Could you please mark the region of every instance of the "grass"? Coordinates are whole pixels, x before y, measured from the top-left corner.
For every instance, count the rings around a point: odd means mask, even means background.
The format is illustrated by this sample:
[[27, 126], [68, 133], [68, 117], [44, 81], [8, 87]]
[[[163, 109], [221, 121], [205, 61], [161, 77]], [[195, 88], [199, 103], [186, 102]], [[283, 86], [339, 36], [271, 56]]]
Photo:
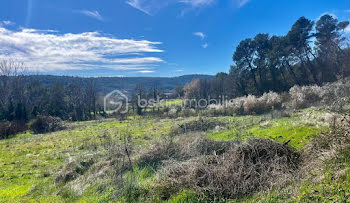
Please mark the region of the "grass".
[[236, 202], [307, 202], [349, 202], [350, 198], [350, 156], [349, 151], [345, 152], [342, 152], [334, 159], [326, 161], [323, 167], [317, 172], [312, 174], [312, 177], [292, 184], [282, 189], [275, 189], [269, 192], [264, 192], [252, 195], [243, 200]]
[[[64, 162], [70, 157], [78, 156], [100, 147], [102, 143], [108, 141], [102, 136], [106, 133], [110, 135], [114, 141], [119, 139], [120, 134], [131, 134], [131, 139], [136, 151], [146, 148], [149, 144], [167, 135], [177, 124], [196, 118], [192, 117], [179, 119], [138, 118], [121, 122], [111, 119], [70, 123], [67, 130], [51, 133], [35, 135], [29, 132], [21, 134], [7, 140], [0, 140], [0, 202], [99, 202], [107, 202], [116, 198], [115, 189], [111, 182], [100, 182], [90, 186], [79, 196], [68, 190], [62, 190], [62, 185], [55, 183], [55, 175]], [[301, 118], [306, 114], [315, 115], [315, 111], [305, 110], [306, 111], [286, 118], [271, 119], [270, 115], [250, 116], [224, 116], [214, 118], [228, 123], [221, 128], [208, 131], [206, 135], [215, 140], [246, 139], [253, 137], [261, 137], [270, 138], [282, 142], [289, 140], [291, 145], [300, 148], [307, 144], [313, 136], [318, 134], [326, 127], [316, 119], [315, 122], [309, 122], [305, 125]], [[155, 178], [155, 173], [152, 168], [146, 167], [144, 168], [134, 168], [133, 174], [126, 174], [135, 178], [132, 186], [122, 195], [121, 202], [131, 200], [143, 201], [145, 199], [136, 199], [146, 195], [153, 195], [154, 202], [161, 202], [155, 191], [150, 190]], [[199, 197], [191, 191], [184, 191], [171, 197], [170, 202], [196, 202], [200, 201]], [[299, 195], [301, 200], [315, 195], [312, 188], [316, 188], [321, 191], [322, 186], [304, 184]], [[323, 183], [333, 188], [348, 187], [347, 179], [338, 185], [332, 185], [327, 182]], [[269, 193], [271, 199], [282, 197], [277, 194]], [[325, 190], [324, 195], [329, 194], [329, 190]], [[182, 103], [180, 99], [173, 104]], [[347, 178], [350, 170], [346, 169]], [[104, 189], [101, 193], [102, 185]], [[261, 197], [268, 198], [267, 195]]]
[[[290, 117], [286, 117], [274, 119], [269, 119], [269, 117], [265, 115], [266, 116], [249, 116], [234, 118], [229, 127], [229, 129], [223, 131], [217, 132], [213, 131], [208, 134], [209, 137], [216, 140], [232, 140], [230, 139], [245, 140], [254, 137], [258, 137], [263, 138], [272, 139], [279, 142], [285, 142], [290, 140], [290, 145], [297, 148], [301, 148], [307, 144], [311, 140], [313, 136], [320, 134], [322, 131], [327, 129], [327, 123], [320, 123], [320, 121], [314, 118], [314, 123], [310, 121], [307, 125], [303, 120], [300, 119], [300, 115], [294, 115]], [[309, 112], [309, 110], [305, 110], [305, 112]]]
[[182, 106], [183, 100], [179, 99], [174, 99], [170, 100], [163, 100], [160, 102], [160, 106], [168, 106], [166, 107], [173, 106]]
[[320, 134], [321, 131], [327, 128], [323, 126], [309, 125], [305, 125], [297, 121], [297, 117], [292, 118], [283, 118], [274, 120], [256, 125], [248, 130], [251, 134], [257, 137], [262, 137], [272, 139], [279, 142], [285, 142], [290, 140], [290, 145], [297, 148], [302, 148], [308, 143], [309, 143], [313, 136]]
[[72, 129], [52, 133], [35, 135], [30, 133], [21, 134], [11, 139], [5, 140], [0, 140], [0, 202], [22, 202], [31, 199], [39, 199], [44, 202], [51, 202], [51, 200], [63, 201], [62, 197], [54, 195], [58, 188], [54, 185], [54, 175], [65, 160], [69, 157], [78, 155], [83, 153], [89, 148], [102, 142], [100, 137], [105, 131], [114, 136], [127, 131], [133, 135], [132, 139], [136, 146], [140, 148], [152, 139], [158, 139], [163, 135], [169, 131], [174, 122], [169, 119], [165, 119], [158, 121], [147, 119], [140, 119], [142, 120], [121, 122], [110, 120], [106, 122], [90, 122], [92, 121], [84, 122], [74, 123]]

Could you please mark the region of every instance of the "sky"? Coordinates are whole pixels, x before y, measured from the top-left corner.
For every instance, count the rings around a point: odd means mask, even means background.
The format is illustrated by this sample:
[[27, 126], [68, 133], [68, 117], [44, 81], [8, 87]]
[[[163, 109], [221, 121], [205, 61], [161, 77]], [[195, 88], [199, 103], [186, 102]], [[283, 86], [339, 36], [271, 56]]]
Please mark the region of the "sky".
[[[91, 77], [127, 77], [131, 76], [164, 77], [170, 77], [189, 74], [215, 74], [219, 72], [227, 72], [232, 63], [232, 55], [239, 42], [246, 38], [253, 37], [258, 33], [268, 33], [272, 35], [285, 35], [293, 24], [299, 17], [304, 16], [312, 20], [317, 20], [321, 15], [326, 13], [334, 15], [340, 20], [350, 20], [350, 0], [344, 0], [228, 0], [75, 0], [2, 0], [0, 10], [0, 60], [11, 60], [23, 62], [30, 73], [39, 74], [64, 75]], [[350, 26], [346, 29], [350, 34]]]

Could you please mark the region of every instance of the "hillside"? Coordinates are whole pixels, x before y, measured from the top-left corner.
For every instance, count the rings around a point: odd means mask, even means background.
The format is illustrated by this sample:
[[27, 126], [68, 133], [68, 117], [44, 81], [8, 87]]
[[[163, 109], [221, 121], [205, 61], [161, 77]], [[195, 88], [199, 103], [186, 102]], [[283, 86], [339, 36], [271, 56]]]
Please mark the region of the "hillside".
[[[145, 87], [145, 89], [150, 89], [154, 87], [160, 88], [165, 92], [171, 92], [176, 86], [183, 85], [190, 82], [194, 79], [206, 79], [211, 80], [214, 76], [206, 75], [195, 75], [186, 75], [175, 77], [102, 77], [94, 78], [98, 89], [99, 93], [104, 94], [108, 93], [116, 89], [125, 91], [129, 93], [135, 88], [136, 84], [142, 83]], [[26, 82], [29, 83], [33, 81], [37, 81], [49, 86], [55, 83], [59, 83], [63, 85], [66, 85], [70, 83], [79, 82], [85, 81], [91, 78], [76, 77], [64, 76], [42, 75], [30, 75], [25, 77]]]
[[181, 107], [179, 103], [172, 103], [169, 112], [162, 108], [160, 114], [143, 116], [132, 115], [124, 118], [106, 118], [92, 121], [76, 122], [66, 121], [62, 129], [54, 132], [36, 133], [30, 130], [0, 141], [0, 202], [176, 202], [345, 202], [350, 198], [349, 193], [349, 154], [350, 148], [349, 131], [350, 127], [349, 110], [350, 80], [327, 84], [321, 87], [315, 86], [292, 87], [286, 96], [271, 92], [260, 97], [250, 96], [238, 98], [230, 105], [211, 105], [204, 109], [197, 111]]

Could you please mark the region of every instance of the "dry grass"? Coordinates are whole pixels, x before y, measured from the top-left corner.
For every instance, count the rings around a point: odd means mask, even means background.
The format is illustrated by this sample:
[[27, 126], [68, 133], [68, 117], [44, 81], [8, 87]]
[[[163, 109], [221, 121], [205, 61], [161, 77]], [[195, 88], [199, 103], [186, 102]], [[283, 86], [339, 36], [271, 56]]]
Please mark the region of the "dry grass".
[[169, 133], [175, 135], [191, 132], [195, 132], [197, 131], [200, 132], [204, 132], [213, 129], [218, 126], [222, 127], [227, 125], [223, 122], [215, 119], [203, 117], [199, 117], [198, 119], [188, 121], [183, 123], [172, 129], [173, 130]]
[[300, 178], [305, 179], [310, 178], [310, 176], [304, 174], [313, 174], [317, 173], [321, 170], [326, 162], [333, 160], [337, 158], [346, 152], [350, 150], [350, 120], [349, 115], [345, 117], [337, 117], [334, 123], [329, 132], [326, 132], [321, 135], [314, 138], [311, 143], [304, 147], [302, 152], [303, 156], [303, 162], [302, 169], [300, 172]]
[[283, 185], [289, 181], [298, 167], [300, 160], [300, 155], [293, 149], [287, 145], [264, 139], [253, 139], [243, 143], [231, 142], [218, 142], [205, 140], [196, 140], [190, 144], [186, 145], [181, 145], [183, 150], [188, 153], [181, 154], [182, 160], [175, 158], [171, 159], [164, 163], [164, 167], [159, 171], [158, 178], [159, 183], [156, 187], [162, 192], [162, 197], [167, 199], [173, 194], [186, 189], [194, 190], [199, 194], [214, 198], [237, 198], [241, 196], [262, 190], [269, 189], [275, 186]]
[[204, 155], [209, 155], [214, 153], [221, 154], [232, 148], [232, 147], [238, 143], [235, 141], [215, 141], [211, 139], [205, 137], [199, 133], [192, 133], [190, 134], [182, 135], [176, 142], [170, 139], [163, 140], [154, 144], [148, 149], [143, 152], [141, 152], [138, 161], [139, 165], [144, 166], [151, 166], [155, 167], [160, 165], [163, 161], [170, 160], [184, 161], [192, 158], [197, 157]]

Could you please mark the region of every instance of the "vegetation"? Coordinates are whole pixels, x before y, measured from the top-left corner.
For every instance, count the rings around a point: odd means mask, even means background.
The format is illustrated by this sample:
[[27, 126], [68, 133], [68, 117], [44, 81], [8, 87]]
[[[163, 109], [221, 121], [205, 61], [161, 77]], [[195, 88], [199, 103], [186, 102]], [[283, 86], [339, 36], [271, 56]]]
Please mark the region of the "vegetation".
[[195, 80], [184, 87], [185, 93], [185, 97], [191, 99], [197, 99], [202, 98], [207, 99], [210, 94], [211, 98], [218, 99], [223, 96], [230, 98], [251, 95], [261, 95], [270, 91], [279, 92], [286, 91], [295, 85], [302, 86], [313, 84], [320, 85], [327, 82], [332, 82], [349, 76], [349, 66], [350, 50], [345, 37], [343, 37], [344, 29], [349, 25], [348, 21], [340, 22], [330, 15], [324, 14], [316, 23], [304, 17], [299, 18], [293, 25], [289, 32], [284, 36], [272, 36], [260, 33], [253, 38], [249, 38], [242, 40], [236, 48], [232, 58], [234, 63], [231, 67], [229, 73], [218, 73], [212, 81]]
[[130, 102], [122, 101], [119, 111], [106, 112], [95, 79], [62, 78], [64, 81], [75, 80], [66, 84], [44, 84], [22, 74], [23, 64], [11, 61], [3, 61], [0, 66], [0, 202], [304, 202], [345, 202], [349, 200], [350, 160], [350, 133], [349, 103], [350, 93], [349, 50], [341, 33], [350, 22], [339, 22], [327, 13], [315, 23], [303, 17], [296, 22], [286, 36], [271, 36], [259, 33], [254, 39], [245, 39], [238, 45], [233, 57], [234, 63], [229, 74], [219, 72], [213, 80], [195, 79], [183, 86], [177, 86], [171, 94], [166, 94], [161, 84], [155, 84], [154, 79], [146, 79], [153, 84], [135, 83], [128, 93]]
[[[192, 200], [211, 201], [213, 197], [204, 193], [198, 193], [200, 188], [194, 188], [190, 185], [177, 187], [177, 192], [169, 189], [165, 181], [161, 186], [157, 178], [167, 174], [166, 171], [177, 169], [172, 167], [188, 163], [190, 166], [202, 168], [199, 164], [216, 154], [220, 159], [226, 156], [223, 149], [230, 150], [234, 146], [240, 146], [239, 142], [234, 140], [248, 140], [254, 137], [268, 138], [276, 132], [275, 127], [269, 128], [269, 125], [285, 126], [278, 129], [280, 134], [289, 135], [283, 138], [274, 139], [280, 143], [284, 143], [291, 139], [290, 145], [301, 149], [322, 131], [327, 129], [328, 125], [323, 118], [329, 113], [323, 110], [307, 109], [288, 117], [280, 118], [274, 118], [269, 114], [257, 116], [230, 116], [208, 117], [203, 119], [208, 121], [212, 120], [218, 127], [207, 129], [199, 128], [185, 134], [173, 136], [172, 131], [185, 123], [198, 122], [198, 118], [192, 117], [175, 119], [151, 117], [141, 117], [120, 122], [111, 119], [73, 123], [65, 130], [44, 134], [34, 135], [30, 133], [20, 134], [13, 138], [0, 141], [1, 155], [1, 176], [0, 201], [26, 201], [32, 199], [48, 202], [54, 200], [59, 202], [68, 201], [85, 201], [89, 202], [102, 201], [124, 201], [128, 202], [143, 201], [163, 201], [167, 199], [174, 202], [188, 199]], [[212, 141], [209, 137], [221, 133], [237, 131], [242, 131], [242, 136], [236, 135], [231, 136], [231, 141]], [[308, 129], [300, 118], [307, 120], [308, 115], [313, 115], [316, 119], [309, 122]], [[298, 142], [299, 136], [306, 134], [311, 135], [301, 146]], [[125, 150], [125, 145], [130, 153], [131, 168]], [[290, 134], [291, 129], [300, 129], [304, 129]], [[253, 190], [258, 192], [262, 189], [269, 186], [265, 185], [261, 189]], [[217, 170], [222, 169], [209, 166], [207, 167]], [[127, 140], [124, 146], [124, 136]], [[260, 133], [259, 129], [266, 131]], [[292, 150], [296, 153], [303, 152]], [[178, 164], [173, 161], [178, 159]], [[255, 142], [251, 140], [246, 143]]]

